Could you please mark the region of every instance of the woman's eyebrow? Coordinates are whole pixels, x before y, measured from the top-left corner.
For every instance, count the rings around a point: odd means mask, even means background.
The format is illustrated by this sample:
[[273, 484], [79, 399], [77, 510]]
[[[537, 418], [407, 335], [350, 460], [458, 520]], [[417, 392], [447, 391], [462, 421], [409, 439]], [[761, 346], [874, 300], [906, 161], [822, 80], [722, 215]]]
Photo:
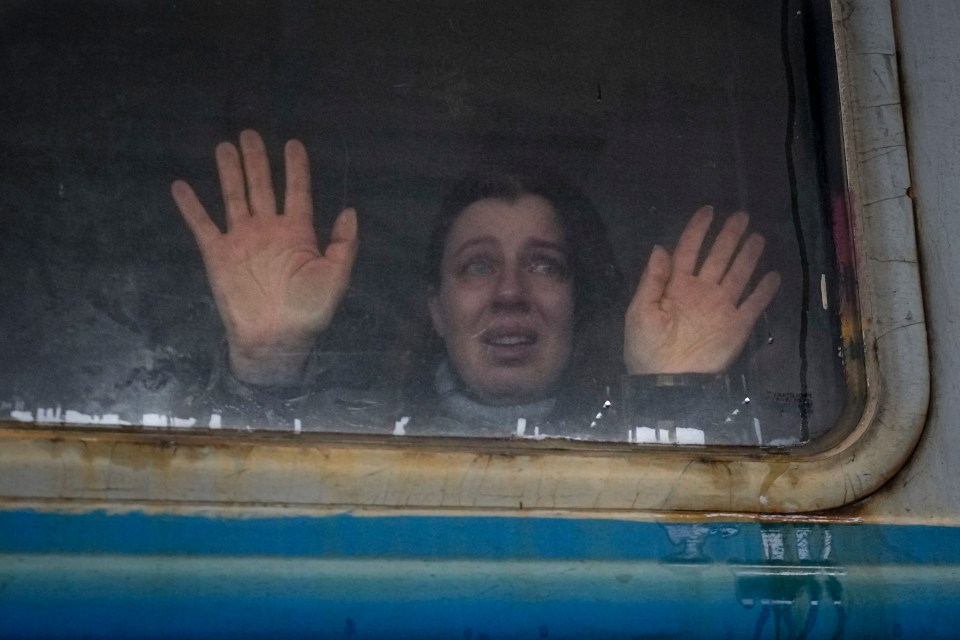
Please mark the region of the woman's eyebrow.
[[538, 238], [532, 238], [525, 243], [528, 248], [545, 249], [551, 249], [564, 254], [568, 252], [566, 243], [549, 240]]
[[455, 257], [467, 250], [479, 245], [494, 245], [498, 243], [497, 239], [495, 237], [487, 235], [488, 236], [479, 236], [468, 239], [454, 250], [452, 256]]

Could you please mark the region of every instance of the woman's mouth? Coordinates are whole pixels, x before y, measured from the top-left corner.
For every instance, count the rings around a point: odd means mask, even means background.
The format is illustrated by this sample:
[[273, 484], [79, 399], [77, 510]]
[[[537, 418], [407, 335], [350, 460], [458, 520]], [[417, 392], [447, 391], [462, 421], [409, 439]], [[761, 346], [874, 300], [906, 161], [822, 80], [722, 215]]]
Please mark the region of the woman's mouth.
[[481, 339], [482, 344], [487, 348], [488, 354], [501, 364], [518, 364], [526, 359], [531, 355], [538, 340], [537, 332], [527, 329], [494, 329], [485, 331]]

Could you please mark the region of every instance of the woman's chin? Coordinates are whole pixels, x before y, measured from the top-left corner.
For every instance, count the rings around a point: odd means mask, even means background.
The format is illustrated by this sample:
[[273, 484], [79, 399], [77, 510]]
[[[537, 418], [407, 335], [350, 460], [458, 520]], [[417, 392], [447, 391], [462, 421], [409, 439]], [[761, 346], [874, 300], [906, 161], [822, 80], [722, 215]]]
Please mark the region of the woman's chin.
[[470, 394], [485, 404], [492, 406], [508, 406], [529, 404], [537, 402], [553, 397], [555, 390], [554, 384], [531, 385], [529, 379], [525, 380], [525, 384], [510, 379], [487, 380], [482, 384], [470, 385]]

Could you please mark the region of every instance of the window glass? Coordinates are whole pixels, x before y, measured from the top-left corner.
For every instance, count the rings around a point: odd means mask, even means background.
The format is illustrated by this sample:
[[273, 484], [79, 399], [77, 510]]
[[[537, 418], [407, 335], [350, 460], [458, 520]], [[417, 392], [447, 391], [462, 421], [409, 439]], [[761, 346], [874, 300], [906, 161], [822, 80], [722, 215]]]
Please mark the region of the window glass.
[[[7, 2], [0, 21], [2, 274], [0, 417], [24, 423], [122, 427], [312, 431], [413, 436], [557, 437], [628, 443], [788, 446], [828, 438], [841, 415], [855, 414], [862, 394], [830, 16], [822, 3], [760, 0], [607, 2], [432, 2]], [[269, 158], [274, 195], [256, 178], [262, 158]], [[220, 191], [226, 182], [237, 196], [229, 213]], [[312, 254], [311, 225], [326, 256]]]

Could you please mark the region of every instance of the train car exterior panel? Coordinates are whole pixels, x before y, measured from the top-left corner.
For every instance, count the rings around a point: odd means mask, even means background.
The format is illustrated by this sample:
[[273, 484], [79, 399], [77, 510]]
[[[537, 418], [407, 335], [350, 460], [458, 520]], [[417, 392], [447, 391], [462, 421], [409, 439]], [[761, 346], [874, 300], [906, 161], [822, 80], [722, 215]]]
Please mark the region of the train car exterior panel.
[[[739, 458], [738, 453], [618, 458], [606, 452], [576, 455], [586, 465], [573, 469], [566, 458], [506, 450], [464, 453], [437, 445], [426, 453], [362, 442], [301, 447], [268, 439], [225, 446], [212, 437], [175, 438], [45, 431], [11, 424], [0, 441], [0, 636], [14, 637], [634, 638], [639, 637], [784, 638], [952, 638], [960, 622], [960, 491], [957, 484], [960, 347], [954, 326], [960, 301], [955, 275], [960, 269], [960, 62], [960, 8], [945, 0], [855, 0], [835, 2], [848, 120], [848, 157], [855, 159], [853, 210], [866, 280], [863, 315], [871, 369], [867, 419], [851, 436], [858, 444], [809, 454]], [[833, 456], [830, 470], [816, 462]]]

